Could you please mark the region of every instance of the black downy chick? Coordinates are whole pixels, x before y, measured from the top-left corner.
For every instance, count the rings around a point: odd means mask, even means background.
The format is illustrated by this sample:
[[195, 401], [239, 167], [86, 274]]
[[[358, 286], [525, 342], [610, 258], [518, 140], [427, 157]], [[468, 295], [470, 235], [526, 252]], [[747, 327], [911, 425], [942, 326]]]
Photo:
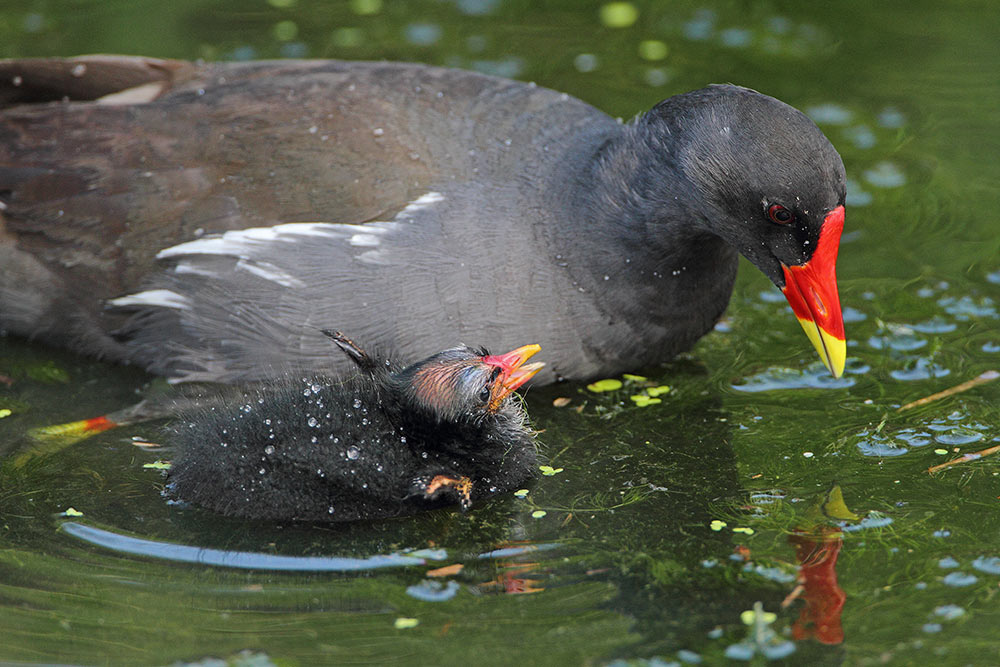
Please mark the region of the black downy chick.
[[324, 332], [360, 367], [361, 374], [343, 381], [318, 378], [267, 386], [243, 394], [242, 399], [211, 406], [171, 427], [178, 452], [168, 478], [168, 494], [225, 515], [254, 519], [347, 521], [404, 515], [457, 502], [464, 509], [489, 496], [513, 490], [536, 474], [536, 448], [525, 410], [511, 393], [541, 369], [542, 363], [524, 364], [540, 347], [528, 344], [501, 356], [463, 346], [442, 351], [403, 369], [371, 357], [339, 332]]

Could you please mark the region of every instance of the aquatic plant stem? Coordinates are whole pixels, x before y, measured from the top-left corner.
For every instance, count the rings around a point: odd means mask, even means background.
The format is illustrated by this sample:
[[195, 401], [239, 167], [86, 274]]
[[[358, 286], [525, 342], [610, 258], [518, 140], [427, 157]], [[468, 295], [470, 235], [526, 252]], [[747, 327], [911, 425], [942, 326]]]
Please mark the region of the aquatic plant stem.
[[925, 405], [931, 402], [946, 398], [956, 394], [964, 392], [982, 384], [993, 381], [1000, 377], [1000, 372], [994, 370], [990, 370], [982, 373], [977, 377], [950, 388], [904, 405], [896, 410], [900, 412]]
[[977, 452], [969, 453], [947, 462], [930, 467], [927, 472], [931, 474], [964, 462], [973, 461], [995, 453], [1000, 451], [1000, 444]]

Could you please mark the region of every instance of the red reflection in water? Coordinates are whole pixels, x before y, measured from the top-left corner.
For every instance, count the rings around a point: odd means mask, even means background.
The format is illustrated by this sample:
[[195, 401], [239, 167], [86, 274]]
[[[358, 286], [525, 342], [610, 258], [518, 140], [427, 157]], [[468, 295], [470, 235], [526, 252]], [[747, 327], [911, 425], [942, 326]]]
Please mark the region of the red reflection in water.
[[843, 642], [844, 636], [841, 620], [841, 613], [847, 596], [837, 583], [836, 563], [843, 541], [841, 532], [835, 528], [818, 526], [814, 531], [792, 534], [788, 539], [796, 548], [796, 557], [800, 565], [798, 577], [799, 585], [786, 601], [785, 606], [797, 597], [802, 597], [805, 603], [798, 618], [792, 626], [793, 637], [797, 640], [813, 638], [824, 644], [839, 644]]
[[[497, 573], [492, 580], [478, 584], [475, 588], [481, 592], [491, 592], [505, 594], [530, 594], [540, 592], [545, 589], [544, 582], [537, 578], [528, 578], [532, 575], [538, 576], [539, 563], [533, 561], [498, 559], [496, 563]], [[526, 541], [513, 541], [499, 544], [490, 554], [499, 554], [506, 551], [518, 551], [520, 558], [538, 549], [537, 545]]]
[[538, 563], [521, 563], [503, 562], [498, 564], [501, 571], [493, 580], [480, 583], [476, 588], [483, 593], [489, 591], [506, 594], [529, 594], [544, 591], [543, 583], [540, 579], [528, 578], [524, 576], [535, 572]]

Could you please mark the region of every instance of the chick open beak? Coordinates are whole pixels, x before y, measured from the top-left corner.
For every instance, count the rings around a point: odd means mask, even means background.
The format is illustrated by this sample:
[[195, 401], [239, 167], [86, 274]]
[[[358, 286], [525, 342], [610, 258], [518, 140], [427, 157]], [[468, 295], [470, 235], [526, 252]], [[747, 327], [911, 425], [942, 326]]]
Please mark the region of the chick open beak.
[[524, 363], [541, 349], [537, 343], [520, 347], [505, 354], [497, 355], [489, 355], [483, 358], [484, 363], [498, 367], [500, 372], [495, 382], [491, 398], [487, 409], [494, 412], [510, 394], [525, 383], [544, 367], [544, 363], [538, 362], [528, 364]]

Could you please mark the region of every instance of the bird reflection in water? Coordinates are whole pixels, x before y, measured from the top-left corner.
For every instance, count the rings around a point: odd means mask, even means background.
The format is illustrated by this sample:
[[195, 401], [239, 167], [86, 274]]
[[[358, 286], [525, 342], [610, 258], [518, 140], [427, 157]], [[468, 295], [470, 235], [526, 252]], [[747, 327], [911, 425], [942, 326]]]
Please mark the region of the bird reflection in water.
[[793, 637], [797, 640], [814, 639], [825, 644], [841, 644], [844, 638], [841, 622], [841, 613], [847, 596], [839, 585], [836, 570], [837, 559], [843, 542], [843, 533], [837, 529], [822, 525], [817, 531], [810, 533], [797, 533], [790, 536], [789, 541], [796, 546], [796, 558], [800, 565], [797, 587], [782, 605], [789, 604], [798, 596], [806, 602], [792, 628]]
[[846, 520], [856, 520], [860, 518], [846, 507], [840, 487], [835, 484], [809, 512], [810, 519], [815, 521], [811, 527], [797, 529], [789, 538], [789, 542], [795, 546], [799, 569], [797, 585], [782, 603], [782, 608], [788, 608], [797, 598], [802, 598], [805, 604], [792, 627], [793, 638], [797, 640], [813, 639], [824, 644], [833, 645], [843, 643], [844, 635], [841, 620], [841, 614], [847, 596], [839, 585], [836, 570], [837, 561], [843, 542], [843, 534], [840, 529], [826, 524], [827, 519]]

